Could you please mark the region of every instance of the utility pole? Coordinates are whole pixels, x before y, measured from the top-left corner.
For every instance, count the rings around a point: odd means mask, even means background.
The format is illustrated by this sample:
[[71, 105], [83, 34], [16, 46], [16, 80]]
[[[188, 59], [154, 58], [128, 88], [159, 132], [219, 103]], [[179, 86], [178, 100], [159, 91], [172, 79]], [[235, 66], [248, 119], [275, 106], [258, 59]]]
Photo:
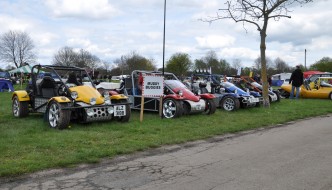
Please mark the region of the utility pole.
[[165, 26], [166, 20], [166, 0], [164, 0], [164, 22], [163, 37], [163, 64], [162, 73], [164, 76], [164, 70], [165, 56], [165, 28], [166, 24]]
[[306, 54], [307, 50], [305, 48], [305, 59], [304, 63], [305, 71], [307, 70], [306, 65]]

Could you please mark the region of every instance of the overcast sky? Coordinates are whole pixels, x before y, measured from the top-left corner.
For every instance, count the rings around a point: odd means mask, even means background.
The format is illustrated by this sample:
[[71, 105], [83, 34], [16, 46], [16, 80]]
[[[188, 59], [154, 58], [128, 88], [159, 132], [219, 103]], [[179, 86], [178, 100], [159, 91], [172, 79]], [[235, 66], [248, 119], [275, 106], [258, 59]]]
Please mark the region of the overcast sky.
[[[0, 0], [0, 34], [13, 30], [26, 31], [33, 40], [36, 47], [38, 58], [37, 62], [41, 64], [51, 64], [54, 54], [61, 48], [65, 46], [87, 50], [98, 57], [111, 63], [116, 59], [135, 51], [142, 56], [155, 59], [158, 67], [162, 67], [163, 43], [163, 32], [164, 0]], [[242, 66], [252, 67], [255, 59], [259, 57], [259, 34], [255, 27], [234, 22], [230, 20], [222, 20], [210, 23], [200, 21], [200, 19], [216, 15], [218, 9], [225, 7], [224, 0], [167, 0], [166, 13], [166, 51], [165, 62], [169, 59], [172, 54], [179, 52], [189, 54], [192, 60], [202, 58], [209, 50], [215, 50], [219, 59], [226, 59], [231, 65], [235, 59], [240, 59]], [[331, 58], [332, 46], [332, 0], [313, 0], [316, 2], [301, 6], [292, 8], [291, 19], [284, 18], [277, 22], [270, 20], [267, 33], [267, 56], [273, 60], [279, 57], [291, 66], [304, 63], [304, 52], [307, 48], [307, 66], [327, 56]], [[4, 68], [9, 64], [0, 62], [0, 67]]]

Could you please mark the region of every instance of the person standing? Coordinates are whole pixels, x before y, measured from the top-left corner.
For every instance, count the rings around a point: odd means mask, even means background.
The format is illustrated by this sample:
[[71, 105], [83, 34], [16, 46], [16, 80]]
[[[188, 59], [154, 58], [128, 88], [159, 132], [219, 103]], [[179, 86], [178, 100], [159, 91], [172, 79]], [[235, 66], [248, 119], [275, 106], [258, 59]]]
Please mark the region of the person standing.
[[288, 98], [293, 99], [294, 97], [294, 91], [296, 88], [296, 99], [300, 98], [299, 97], [300, 86], [303, 84], [303, 73], [301, 69], [300, 70], [300, 65], [297, 65], [295, 70], [292, 72], [289, 82], [289, 84], [292, 84], [292, 88], [291, 90], [290, 97]]

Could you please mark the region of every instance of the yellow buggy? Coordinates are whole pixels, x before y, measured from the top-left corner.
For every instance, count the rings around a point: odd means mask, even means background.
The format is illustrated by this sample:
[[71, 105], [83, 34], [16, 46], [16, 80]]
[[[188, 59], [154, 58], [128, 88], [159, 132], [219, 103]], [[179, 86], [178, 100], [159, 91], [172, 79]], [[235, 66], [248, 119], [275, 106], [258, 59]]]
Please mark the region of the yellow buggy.
[[22, 90], [14, 91], [12, 97], [12, 112], [15, 117], [24, 117], [29, 115], [29, 113], [41, 113], [45, 114], [45, 118], [51, 128], [65, 129], [69, 126], [70, 121], [76, 121], [85, 123], [97, 121], [106, 121], [115, 119], [124, 122], [128, 122], [131, 114], [128, 98], [122, 94], [114, 95], [110, 96], [109, 93], [100, 94], [85, 69], [75, 67], [46, 65], [36, 65], [32, 67], [31, 78], [27, 87], [26, 90]]

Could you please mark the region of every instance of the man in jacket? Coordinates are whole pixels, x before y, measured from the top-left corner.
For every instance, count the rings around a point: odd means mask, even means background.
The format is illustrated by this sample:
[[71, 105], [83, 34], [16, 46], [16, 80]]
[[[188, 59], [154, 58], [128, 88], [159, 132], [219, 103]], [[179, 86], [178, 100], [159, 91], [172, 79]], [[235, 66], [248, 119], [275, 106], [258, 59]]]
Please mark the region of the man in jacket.
[[299, 97], [300, 87], [303, 83], [303, 73], [300, 68], [300, 65], [297, 65], [295, 70], [292, 72], [291, 77], [289, 81], [289, 84], [293, 84], [292, 85], [291, 93], [289, 98], [292, 99], [294, 98], [294, 91], [296, 88], [296, 99], [300, 98]]

